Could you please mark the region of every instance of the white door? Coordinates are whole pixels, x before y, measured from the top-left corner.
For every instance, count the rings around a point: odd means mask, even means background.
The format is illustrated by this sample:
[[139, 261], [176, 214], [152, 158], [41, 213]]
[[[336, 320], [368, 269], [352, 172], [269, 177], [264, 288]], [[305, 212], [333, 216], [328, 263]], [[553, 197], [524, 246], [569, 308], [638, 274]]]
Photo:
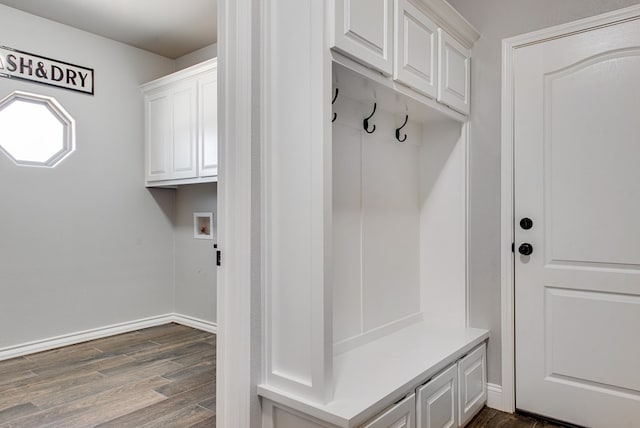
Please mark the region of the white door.
[[589, 427], [640, 427], [640, 20], [633, 20], [516, 49], [515, 58], [515, 184], [516, 408]]

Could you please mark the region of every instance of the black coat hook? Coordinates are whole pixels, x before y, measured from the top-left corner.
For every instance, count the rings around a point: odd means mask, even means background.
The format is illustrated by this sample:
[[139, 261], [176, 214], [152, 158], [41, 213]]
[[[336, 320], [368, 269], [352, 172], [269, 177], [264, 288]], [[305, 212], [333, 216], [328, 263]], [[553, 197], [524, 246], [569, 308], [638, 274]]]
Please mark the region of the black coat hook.
[[406, 141], [407, 137], [406, 133], [402, 139], [400, 137], [400, 132], [403, 127], [407, 124], [408, 119], [408, 115], [406, 115], [405, 118], [405, 120], [402, 126], [396, 129], [395, 135], [396, 139], [400, 142], [402, 142]]
[[377, 105], [377, 103], [374, 103], [374, 106], [373, 111], [368, 117], [363, 120], [363, 127], [366, 132], [370, 134], [374, 132], [375, 132], [376, 126], [374, 123], [373, 127], [371, 131], [369, 131], [369, 124], [368, 120], [372, 118], [376, 111]]
[[[332, 100], [332, 105], [334, 104], [338, 96], [339, 90], [339, 88], [336, 88], [335, 90], [335, 94]], [[332, 122], [335, 122], [337, 118], [337, 113], [333, 113], [333, 117]]]

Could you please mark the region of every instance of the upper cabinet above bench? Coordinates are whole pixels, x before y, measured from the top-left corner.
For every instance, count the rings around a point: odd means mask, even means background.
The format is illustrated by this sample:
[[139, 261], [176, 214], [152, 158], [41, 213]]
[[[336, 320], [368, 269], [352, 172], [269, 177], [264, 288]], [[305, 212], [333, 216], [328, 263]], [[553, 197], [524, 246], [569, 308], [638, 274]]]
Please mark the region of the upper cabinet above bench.
[[449, 4], [442, 0], [334, 0], [334, 20], [331, 35], [331, 48], [370, 68], [374, 69], [426, 96], [434, 99], [465, 115], [469, 114], [470, 66], [471, 47], [479, 35]]

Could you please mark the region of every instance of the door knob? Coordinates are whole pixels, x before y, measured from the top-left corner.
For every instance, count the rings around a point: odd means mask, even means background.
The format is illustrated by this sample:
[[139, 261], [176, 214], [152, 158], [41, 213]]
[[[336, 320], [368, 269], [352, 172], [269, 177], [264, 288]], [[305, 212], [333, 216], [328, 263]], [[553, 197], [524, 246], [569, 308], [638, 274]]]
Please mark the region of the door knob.
[[522, 255], [528, 256], [532, 254], [533, 250], [533, 248], [531, 244], [527, 243], [524, 243], [520, 245], [518, 249], [519, 253]]
[[526, 217], [520, 220], [520, 225], [522, 229], [527, 230], [531, 229], [532, 225], [533, 227], [533, 222], [530, 218]]

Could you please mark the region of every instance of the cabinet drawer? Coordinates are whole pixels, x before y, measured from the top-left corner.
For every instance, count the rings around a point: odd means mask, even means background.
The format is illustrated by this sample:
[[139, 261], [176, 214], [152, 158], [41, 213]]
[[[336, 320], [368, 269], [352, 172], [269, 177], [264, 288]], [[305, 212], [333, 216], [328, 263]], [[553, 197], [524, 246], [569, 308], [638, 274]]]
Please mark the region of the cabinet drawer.
[[370, 422], [365, 424], [360, 428], [415, 428], [415, 404], [416, 406], [415, 394], [410, 395], [387, 410]]
[[455, 428], [458, 426], [457, 407], [458, 402], [457, 385], [458, 366], [454, 363], [447, 369], [424, 385], [418, 388], [417, 393], [417, 412], [416, 419], [418, 428]]
[[486, 358], [486, 346], [484, 343], [463, 358], [458, 363], [458, 389], [459, 411], [459, 418], [460, 426], [464, 426], [485, 404], [487, 397]]

